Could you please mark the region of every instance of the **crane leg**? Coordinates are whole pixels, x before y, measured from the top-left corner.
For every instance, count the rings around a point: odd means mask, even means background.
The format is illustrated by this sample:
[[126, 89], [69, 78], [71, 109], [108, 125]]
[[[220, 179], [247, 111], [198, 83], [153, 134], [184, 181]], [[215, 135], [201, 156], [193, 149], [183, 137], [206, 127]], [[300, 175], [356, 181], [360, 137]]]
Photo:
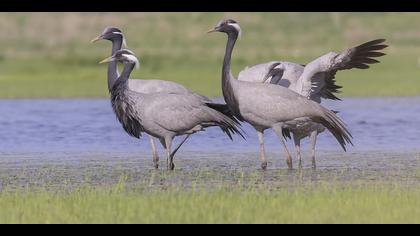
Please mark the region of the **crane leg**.
[[293, 169], [293, 164], [292, 157], [289, 151], [285, 142], [285, 140], [283, 136], [282, 127], [281, 125], [277, 126], [274, 126], [273, 129], [277, 135], [281, 142], [285, 151], [287, 158], [286, 162], [287, 162], [288, 167], [290, 170]]
[[298, 159], [299, 170], [300, 169], [302, 169], [302, 161], [301, 150], [300, 143], [301, 139], [297, 136], [299, 135], [293, 134], [294, 144], [295, 144], [296, 152]]
[[155, 169], [158, 169], [159, 167], [159, 155], [157, 151], [157, 149], [154, 138], [151, 136], [149, 136], [149, 138], [152, 150], [153, 160]]
[[313, 131], [310, 136], [311, 145], [312, 151], [311, 155], [312, 157], [312, 168], [315, 169], [316, 169], [316, 167], [315, 152], [317, 137], [318, 133], [317, 131]]
[[264, 131], [262, 130], [257, 130], [257, 132], [259, 140], [260, 147], [259, 148], [260, 152], [261, 168], [264, 170], [266, 170], [267, 166], [267, 162], [265, 158], [265, 153], [264, 136]]
[[171, 154], [171, 155], [173, 158], [176, 153], [180, 148], [187, 140], [191, 135], [192, 134], [188, 134], [177, 147]]
[[165, 144], [167, 155], [167, 169], [170, 170], [174, 170], [175, 166], [173, 162], [173, 157], [171, 151], [172, 144], [173, 138], [171, 137], [167, 138], [165, 138]]
[[287, 162], [286, 160], [289, 169], [291, 169], [289, 170], [293, 169], [293, 164], [291, 155], [289, 151], [285, 142], [284, 138], [281, 136], [280, 138], [282, 143], [284, 147], [285, 152], [287, 157]]

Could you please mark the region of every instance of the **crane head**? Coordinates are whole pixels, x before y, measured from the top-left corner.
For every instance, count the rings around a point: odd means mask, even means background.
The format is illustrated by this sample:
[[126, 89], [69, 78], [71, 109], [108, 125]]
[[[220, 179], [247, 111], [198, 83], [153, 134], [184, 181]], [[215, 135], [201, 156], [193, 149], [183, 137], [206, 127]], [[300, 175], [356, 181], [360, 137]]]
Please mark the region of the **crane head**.
[[127, 47], [126, 40], [121, 30], [116, 27], [106, 27], [102, 33], [91, 41], [91, 43], [93, 43], [100, 40], [107, 40], [111, 41], [122, 38], [124, 47]]
[[135, 64], [136, 68], [138, 69], [140, 65], [140, 62], [132, 51], [127, 49], [122, 49], [115, 52], [112, 56], [105, 59], [100, 62], [99, 64], [108, 63], [113, 61], [117, 61], [125, 63], [134, 64]]
[[241, 28], [238, 23], [238, 22], [232, 19], [226, 19], [228, 20], [223, 20], [219, 21], [217, 25], [212, 30], [208, 31], [208, 33], [217, 32], [223, 32], [229, 34], [234, 33], [241, 37]]

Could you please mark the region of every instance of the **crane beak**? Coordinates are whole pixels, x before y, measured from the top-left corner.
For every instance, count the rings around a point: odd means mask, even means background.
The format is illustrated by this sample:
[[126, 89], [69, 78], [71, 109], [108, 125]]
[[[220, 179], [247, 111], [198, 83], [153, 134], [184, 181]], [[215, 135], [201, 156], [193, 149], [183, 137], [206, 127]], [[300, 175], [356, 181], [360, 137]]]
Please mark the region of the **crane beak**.
[[264, 83], [270, 78], [274, 76], [277, 71], [273, 68], [274, 69], [272, 69], [267, 73], [263, 79], [262, 83]]
[[111, 56], [112, 57], [109, 57], [105, 59], [98, 63], [101, 64], [108, 63], [116, 60], [115, 59], [115, 58]]
[[218, 32], [218, 30], [214, 29], [212, 29], [206, 32], [209, 33]]
[[99, 36], [91, 40], [90, 43], [93, 43], [103, 39], [102, 36], [102, 35]]
[[263, 83], [265, 83], [269, 78], [274, 76], [276, 75], [280, 75], [281, 78], [284, 72], [283, 70], [276, 68], [277, 66], [281, 64], [282, 63], [275, 63], [273, 64], [269, 67], [269, 72], [267, 73], [263, 79]]

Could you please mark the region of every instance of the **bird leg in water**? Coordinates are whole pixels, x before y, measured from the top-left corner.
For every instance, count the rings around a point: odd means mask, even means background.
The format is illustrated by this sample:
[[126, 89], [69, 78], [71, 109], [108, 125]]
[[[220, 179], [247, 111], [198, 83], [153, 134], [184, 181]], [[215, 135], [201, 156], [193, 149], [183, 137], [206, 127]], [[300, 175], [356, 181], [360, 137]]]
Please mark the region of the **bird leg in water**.
[[318, 133], [317, 131], [313, 131], [310, 136], [311, 145], [312, 151], [311, 156], [312, 154], [312, 168], [315, 169], [316, 169], [315, 152], [317, 137]]
[[293, 164], [291, 155], [288, 149], [284, 139], [282, 129], [282, 125], [277, 125], [273, 127], [273, 129], [277, 135], [281, 142], [284, 148], [287, 158], [287, 164], [289, 169], [293, 169]]
[[159, 155], [157, 151], [157, 149], [154, 138], [151, 136], [149, 136], [149, 138], [152, 150], [153, 160], [155, 169], [158, 169], [159, 167]]
[[171, 149], [173, 138], [168, 138], [164, 140], [166, 141], [161, 140], [162, 145], [164, 146], [167, 152], [167, 169], [170, 170], [174, 170], [175, 166], [173, 162], [173, 160], [174, 156], [179, 149], [187, 140], [191, 135], [192, 134], [188, 134], [177, 147], [172, 153], [171, 150]]
[[302, 159], [301, 152], [300, 141], [301, 141], [299, 137], [295, 134], [293, 134], [294, 144], [295, 144], [296, 152], [298, 159], [298, 163], [300, 170], [302, 167]]
[[285, 152], [287, 157], [287, 162], [286, 160], [289, 169], [291, 169], [289, 170], [293, 169], [293, 164], [291, 155], [288, 149], [284, 139], [283, 136], [280, 136], [281, 141], [284, 147]]
[[257, 130], [257, 132], [259, 140], [260, 148], [260, 154], [261, 166], [263, 170], [266, 170], [267, 166], [267, 161], [265, 159], [265, 153], [264, 136], [264, 131], [262, 130]]
[[179, 149], [187, 140], [191, 135], [192, 134], [188, 134], [183, 140], [171, 154], [172, 158], [173, 158], [176, 153]]
[[171, 151], [172, 144], [173, 138], [171, 137], [169, 138], [165, 138], [165, 146], [167, 154], [167, 169], [170, 170], [174, 170], [175, 166], [173, 162], [173, 157]]
[[168, 170], [174, 170], [175, 166], [173, 162], [173, 158], [176, 153], [179, 149], [187, 140], [190, 136], [192, 134], [188, 134], [177, 147], [173, 152], [171, 150], [173, 138], [166, 138], [165, 141], [165, 145], [167, 152], [167, 166]]

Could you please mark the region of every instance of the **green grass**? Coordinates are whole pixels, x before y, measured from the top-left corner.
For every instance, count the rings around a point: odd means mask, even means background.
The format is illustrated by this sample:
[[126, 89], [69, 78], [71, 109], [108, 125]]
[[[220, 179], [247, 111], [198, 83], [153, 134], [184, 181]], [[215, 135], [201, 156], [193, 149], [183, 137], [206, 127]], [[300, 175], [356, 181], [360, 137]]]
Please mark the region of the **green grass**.
[[219, 19], [229, 17], [237, 19], [241, 24], [243, 31], [243, 37], [238, 43], [233, 56], [233, 65], [235, 74], [248, 65], [274, 60], [284, 60], [306, 63], [312, 59], [332, 50], [339, 51], [375, 38], [386, 38], [391, 46], [385, 51], [388, 55], [380, 59], [382, 63], [373, 66], [368, 70], [341, 71], [337, 76], [339, 83], [344, 86], [343, 96], [405, 96], [420, 95], [419, 61], [420, 51], [420, 14], [416, 13], [0, 13], [0, 26], [4, 29], [0, 33], [0, 98], [78, 97], [107, 97], [106, 80], [106, 66], [96, 63], [110, 54], [110, 42], [102, 42], [89, 45], [89, 40], [96, 36], [108, 25], [119, 26], [126, 34], [129, 48], [136, 52], [141, 61], [141, 69], [132, 75], [136, 78], [156, 78], [175, 81], [185, 85], [196, 91], [207, 95], [216, 96], [220, 95], [220, 73], [226, 38], [221, 34], [205, 34], [207, 30], [215, 25]]
[[172, 172], [162, 170], [158, 171], [144, 167], [148, 161], [128, 166], [125, 158], [115, 163], [106, 161], [85, 166], [72, 163], [68, 165], [47, 164], [34, 166], [6, 168], [0, 176], [0, 223], [420, 223], [420, 205], [419, 170], [415, 164], [408, 169], [399, 167], [379, 169], [373, 166], [366, 168], [328, 168], [315, 170], [307, 169], [292, 171], [285, 169], [274, 169], [266, 171], [230, 166], [208, 169], [206, 162], [190, 170], [182, 167]]
[[164, 191], [148, 190], [144, 188], [140, 190], [128, 190], [120, 185], [111, 188], [103, 187], [88, 187], [66, 192], [28, 191], [19, 191], [13, 192], [3, 191], [0, 195], [0, 223], [420, 223], [420, 191], [415, 188], [409, 189], [391, 185], [377, 185], [371, 186], [363, 185], [350, 187], [339, 184], [321, 185], [316, 186], [274, 190], [233, 187], [222, 187], [210, 191], [202, 190], [190, 190], [168, 189]]

